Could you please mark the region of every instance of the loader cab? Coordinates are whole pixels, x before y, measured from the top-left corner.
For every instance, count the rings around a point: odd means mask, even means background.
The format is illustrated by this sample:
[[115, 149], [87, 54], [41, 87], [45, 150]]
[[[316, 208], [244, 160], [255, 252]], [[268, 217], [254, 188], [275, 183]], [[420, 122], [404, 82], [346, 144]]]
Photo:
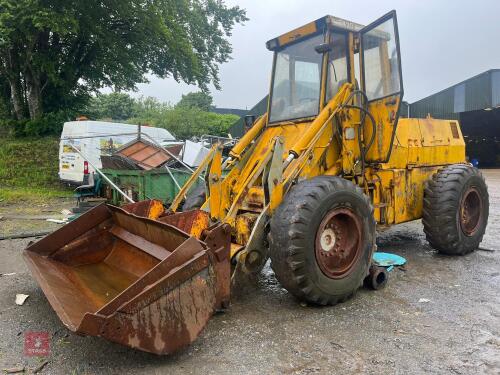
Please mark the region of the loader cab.
[[[267, 48], [274, 52], [274, 58], [268, 107], [268, 126], [282, 125], [286, 123], [298, 123], [311, 122], [335, 95], [343, 84], [349, 82], [362, 93], [356, 99], [358, 105], [362, 105], [376, 117], [385, 119], [381, 125], [385, 129], [378, 134], [385, 139], [375, 143], [366, 156], [368, 160], [382, 162], [388, 160], [392, 146], [393, 137], [382, 136], [388, 133], [394, 135], [398, 119], [399, 107], [403, 93], [398, 32], [397, 27], [396, 14], [393, 10], [368, 26], [361, 25], [332, 16], [327, 16], [266, 42]], [[365, 137], [370, 140], [373, 130], [367, 127]]]
[[273, 123], [314, 117], [320, 112], [320, 95], [322, 88], [322, 74], [323, 56], [315, 51], [316, 47], [324, 43], [324, 35], [320, 33], [315, 33], [295, 43], [291, 43], [276, 51], [274, 58], [274, 62], [269, 122]]
[[327, 16], [267, 42], [267, 48], [274, 52], [274, 57], [268, 113], [270, 125], [286, 122], [306, 122], [314, 119], [325, 105], [345, 82], [355, 82], [353, 58], [350, 53], [354, 48], [353, 42], [354, 38], [353, 31], [359, 30], [363, 27], [331, 16]]

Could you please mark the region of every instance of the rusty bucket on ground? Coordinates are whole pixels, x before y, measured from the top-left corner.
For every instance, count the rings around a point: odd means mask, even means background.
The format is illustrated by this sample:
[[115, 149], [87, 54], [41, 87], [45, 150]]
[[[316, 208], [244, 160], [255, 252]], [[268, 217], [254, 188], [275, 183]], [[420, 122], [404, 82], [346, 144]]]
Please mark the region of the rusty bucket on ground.
[[[158, 354], [171, 353], [188, 345], [196, 339], [210, 318], [217, 310], [226, 306], [229, 300], [230, 270], [229, 255], [230, 233], [229, 226], [219, 225], [205, 229], [199, 239], [188, 234], [194, 221], [204, 215], [198, 210], [155, 220], [138, 216], [119, 208], [107, 205], [100, 205], [69, 224], [28, 247], [24, 253], [29, 268], [62, 322], [72, 331], [80, 334], [98, 336], [134, 348]], [[171, 223], [184, 225], [184, 231]]]

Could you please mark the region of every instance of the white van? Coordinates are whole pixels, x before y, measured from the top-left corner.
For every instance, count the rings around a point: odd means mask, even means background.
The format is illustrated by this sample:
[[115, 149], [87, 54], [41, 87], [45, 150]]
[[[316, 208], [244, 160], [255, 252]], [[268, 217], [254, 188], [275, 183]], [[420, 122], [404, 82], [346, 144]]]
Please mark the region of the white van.
[[[125, 144], [137, 138], [139, 126], [119, 123], [96, 121], [75, 121], [65, 123], [61, 135], [59, 155], [59, 177], [61, 181], [68, 184], [77, 186], [82, 184], [84, 179], [84, 175], [95, 171], [92, 166], [77, 153], [73, 149], [72, 145], [88, 158], [88, 160], [98, 168], [102, 167], [100, 155], [109, 155]], [[146, 126], [141, 126], [141, 133], [149, 136], [161, 145], [175, 140], [171, 133], [165, 129]]]

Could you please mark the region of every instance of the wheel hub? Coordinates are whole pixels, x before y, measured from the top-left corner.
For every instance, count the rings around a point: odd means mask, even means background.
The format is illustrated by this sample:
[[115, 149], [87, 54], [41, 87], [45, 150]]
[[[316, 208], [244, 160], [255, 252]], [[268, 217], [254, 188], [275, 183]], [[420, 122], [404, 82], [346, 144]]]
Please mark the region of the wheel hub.
[[361, 252], [362, 242], [362, 224], [360, 219], [350, 208], [336, 208], [327, 213], [317, 230], [315, 245], [315, 252], [317, 263], [324, 274], [329, 277], [336, 279], [345, 277], [351, 273], [358, 259]]
[[459, 215], [460, 225], [462, 230], [465, 235], [470, 236], [474, 235], [478, 229], [480, 225], [483, 210], [482, 203], [478, 190], [474, 187], [470, 187], [464, 194], [461, 202]]
[[329, 252], [334, 249], [336, 242], [336, 235], [334, 231], [330, 228], [326, 228], [321, 235], [321, 246], [324, 252]]

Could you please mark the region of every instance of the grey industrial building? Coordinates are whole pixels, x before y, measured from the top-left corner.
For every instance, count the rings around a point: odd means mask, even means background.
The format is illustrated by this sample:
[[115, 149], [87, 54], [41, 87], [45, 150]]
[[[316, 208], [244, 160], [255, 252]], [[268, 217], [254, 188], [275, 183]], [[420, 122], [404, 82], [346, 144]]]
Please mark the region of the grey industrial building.
[[467, 154], [470, 160], [477, 159], [482, 167], [500, 166], [500, 69], [492, 69], [454, 85], [446, 89], [415, 102], [409, 105], [409, 116], [415, 118], [421, 118], [429, 115], [435, 118], [446, 119], [459, 119], [467, 146]]
[[245, 109], [225, 108], [212, 107], [210, 111], [219, 114], [227, 114], [236, 115], [241, 117], [245, 116], [248, 112], [249, 111]]
[[434, 118], [459, 119], [461, 113], [494, 108], [500, 106], [500, 69], [492, 69], [454, 85], [446, 89], [415, 102], [410, 105], [410, 117], [424, 117], [430, 112]]
[[[402, 117], [424, 118], [429, 115], [434, 118], [445, 119], [455, 119], [460, 121], [467, 146], [467, 154], [470, 160], [476, 159], [481, 167], [490, 167], [500, 165], [500, 69], [492, 69], [443, 90], [413, 103], [404, 102], [400, 111]], [[267, 111], [267, 95], [247, 113], [259, 116]], [[232, 137], [241, 137], [245, 130], [243, 117], [230, 128]]]

